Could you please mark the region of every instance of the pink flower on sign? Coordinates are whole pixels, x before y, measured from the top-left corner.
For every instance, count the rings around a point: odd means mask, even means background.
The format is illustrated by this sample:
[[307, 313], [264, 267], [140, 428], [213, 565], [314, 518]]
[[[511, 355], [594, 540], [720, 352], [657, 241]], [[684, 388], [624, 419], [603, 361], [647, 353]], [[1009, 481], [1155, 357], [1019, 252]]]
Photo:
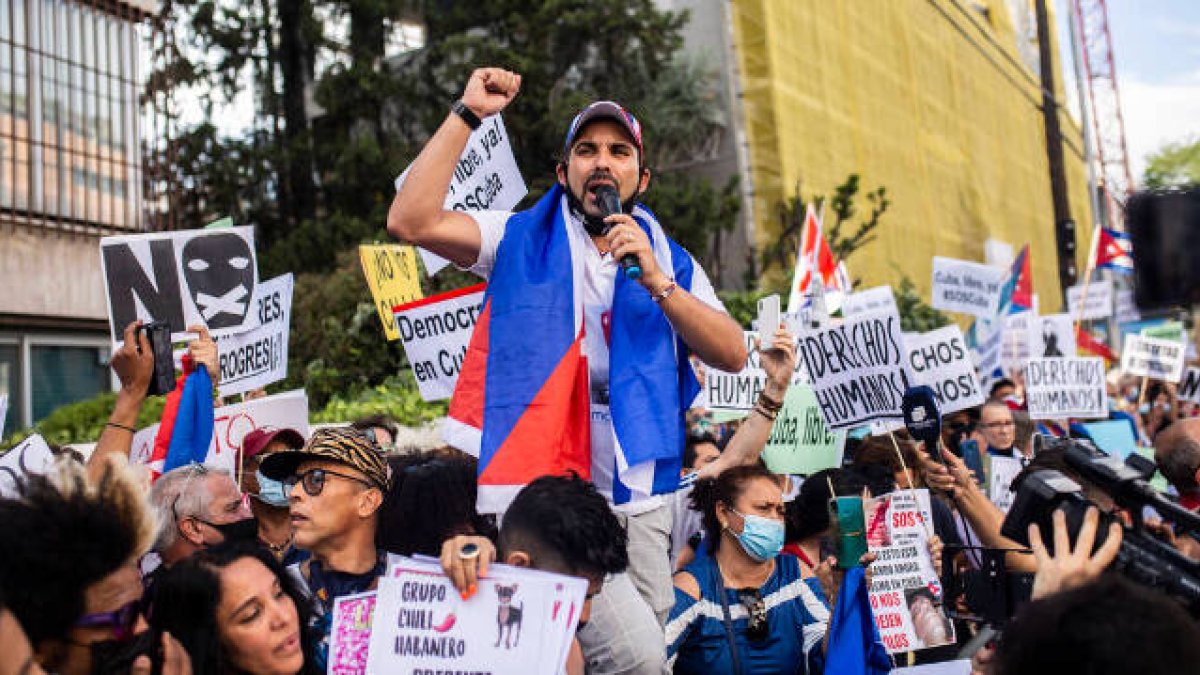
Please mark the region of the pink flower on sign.
[[373, 614], [376, 602], [376, 592], [340, 598], [335, 603], [333, 620], [331, 629], [328, 670], [329, 675], [363, 675], [366, 669]]

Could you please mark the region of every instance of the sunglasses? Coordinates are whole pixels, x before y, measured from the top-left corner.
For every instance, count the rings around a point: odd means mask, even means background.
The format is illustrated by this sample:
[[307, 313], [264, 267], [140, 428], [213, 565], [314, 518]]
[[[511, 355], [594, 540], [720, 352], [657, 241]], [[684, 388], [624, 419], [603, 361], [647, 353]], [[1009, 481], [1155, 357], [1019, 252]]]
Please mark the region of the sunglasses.
[[746, 632], [746, 637], [757, 642], [766, 639], [769, 634], [769, 626], [765, 602], [760, 590], [756, 588], [746, 588], [738, 591], [739, 600], [749, 615], [749, 620]]
[[341, 479], [360, 483], [370, 488], [376, 487], [374, 483], [360, 478], [339, 473], [324, 469], [316, 468], [300, 474], [296, 474], [286, 478], [283, 482], [285, 494], [290, 494], [297, 484], [301, 484], [308, 495], [314, 497], [319, 496], [322, 492], [328, 477], [336, 477]]
[[134, 627], [140, 614], [141, 601], [135, 600], [114, 611], [90, 614], [84, 616], [77, 620], [74, 625], [78, 628], [112, 628], [115, 641], [121, 642], [129, 640], [134, 636]]

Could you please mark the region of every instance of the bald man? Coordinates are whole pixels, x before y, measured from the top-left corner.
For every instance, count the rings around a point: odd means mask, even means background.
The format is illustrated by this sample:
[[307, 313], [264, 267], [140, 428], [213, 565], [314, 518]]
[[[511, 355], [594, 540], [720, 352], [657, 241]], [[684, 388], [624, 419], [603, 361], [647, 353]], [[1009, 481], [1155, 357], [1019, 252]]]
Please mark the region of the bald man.
[[1193, 511], [1200, 509], [1200, 418], [1189, 418], [1176, 421], [1159, 433], [1155, 440], [1155, 460], [1161, 473], [1176, 489], [1180, 496], [1180, 503], [1183, 507]]

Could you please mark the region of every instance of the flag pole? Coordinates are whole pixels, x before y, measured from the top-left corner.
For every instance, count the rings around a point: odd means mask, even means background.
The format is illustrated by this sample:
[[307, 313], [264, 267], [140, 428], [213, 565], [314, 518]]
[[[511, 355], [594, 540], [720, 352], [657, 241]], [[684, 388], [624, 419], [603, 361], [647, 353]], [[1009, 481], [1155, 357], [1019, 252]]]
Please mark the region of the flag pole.
[[[1099, 225], [1096, 225], [1093, 229], [1093, 234], [1089, 248], [1088, 260], [1085, 272], [1084, 281], [1078, 313], [1076, 314], [1074, 330], [1078, 333], [1082, 319], [1083, 314], [1086, 310], [1086, 305], [1091, 278], [1095, 270], [1095, 262], [1097, 259], [1097, 250], [1100, 232], [1098, 231]], [[1069, 301], [1069, 289], [1067, 295]]]

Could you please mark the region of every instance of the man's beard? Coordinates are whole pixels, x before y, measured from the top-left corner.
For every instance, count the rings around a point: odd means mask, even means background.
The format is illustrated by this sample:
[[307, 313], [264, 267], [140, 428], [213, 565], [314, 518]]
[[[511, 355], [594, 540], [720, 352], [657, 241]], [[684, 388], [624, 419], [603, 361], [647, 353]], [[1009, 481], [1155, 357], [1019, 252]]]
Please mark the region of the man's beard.
[[[583, 200], [567, 183], [566, 188], [569, 209], [580, 219], [589, 235], [594, 237], [606, 234], [611, 225], [605, 222], [603, 215], [591, 215], [585, 210]], [[583, 184], [584, 193], [590, 192], [589, 186], [601, 179], [605, 179], [613, 183], [619, 194], [620, 187], [615, 178], [608, 174], [600, 173], [593, 173]], [[635, 192], [628, 200], [622, 201], [621, 206], [622, 213], [630, 213], [641, 193]]]

